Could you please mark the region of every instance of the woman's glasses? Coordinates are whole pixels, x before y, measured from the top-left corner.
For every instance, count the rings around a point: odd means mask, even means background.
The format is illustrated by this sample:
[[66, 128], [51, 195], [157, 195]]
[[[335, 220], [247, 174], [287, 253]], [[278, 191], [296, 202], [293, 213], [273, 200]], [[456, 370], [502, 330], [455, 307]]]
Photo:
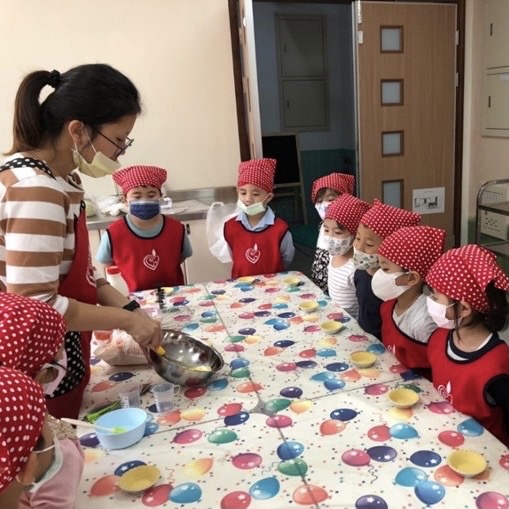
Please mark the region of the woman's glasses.
[[133, 144], [134, 140], [133, 138], [126, 137], [126, 139], [123, 146], [120, 146], [107, 136], [100, 132], [99, 130], [92, 127], [92, 130], [101, 136], [108, 141], [118, 149], [119, 151], [120, 152], [116, 153], [114, 159], [116, 159], [120, 156], [124, 154], [125, 154], [126, 150]]

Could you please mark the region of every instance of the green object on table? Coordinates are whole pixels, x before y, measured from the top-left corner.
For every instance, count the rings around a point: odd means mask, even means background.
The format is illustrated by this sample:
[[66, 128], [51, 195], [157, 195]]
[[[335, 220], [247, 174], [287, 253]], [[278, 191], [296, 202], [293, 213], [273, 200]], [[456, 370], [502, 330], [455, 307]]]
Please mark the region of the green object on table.
[[[82, 418], [88, 422], [93, 423], [100, 417], [106, 413], [121, 408], [121, 402], [119, 400], [112, 402], [103, 404], [95, 407]], [[140, 392], [140, 396], [144, 394], [150, 389], [151, 385], [150, 383], [146, 383], [141, 386]]]
[[84, 416], [84, 420], [91, 423], [95, 423], [96, 420], [104, 414], [117, 409], [121, 407], [120, 401], [116, 401], [107, 405], [88, 413]]

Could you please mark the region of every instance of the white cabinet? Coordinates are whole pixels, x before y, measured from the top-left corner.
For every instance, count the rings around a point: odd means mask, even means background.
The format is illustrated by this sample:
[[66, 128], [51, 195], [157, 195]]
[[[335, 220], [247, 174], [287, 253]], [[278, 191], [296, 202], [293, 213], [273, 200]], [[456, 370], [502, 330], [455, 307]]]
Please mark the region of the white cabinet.
[[208, 247], [206, 231], [206, 219], [185, 222], [186, 230], [193, 249], [193, 255], [185, 261], [185, 277], [188, 284], [231, 278], [231, 263], [223, 264], [213, 257]]
[[276, 20], [278, 49], [277, 53], [278, 63], [280, 102], [280, 112], [282, 128], [306, 131], [327, 129], [329, 125], [328, 110], [328, 89], [327, 66], [326, 35], [325, 16], [315, 16], [276, 14]]
[[485, 86], [483, 135], [488, 136], [509, 137], [509, 0], [487, 0], [487, 21], [484, 50], [485, 54]]

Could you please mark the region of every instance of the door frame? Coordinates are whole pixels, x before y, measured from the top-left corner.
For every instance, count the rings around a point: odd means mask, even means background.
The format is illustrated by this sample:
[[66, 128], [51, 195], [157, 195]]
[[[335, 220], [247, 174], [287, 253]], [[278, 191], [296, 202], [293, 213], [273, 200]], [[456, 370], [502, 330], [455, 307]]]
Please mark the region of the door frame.
[[[434, 3], [457, 4], [457, 30], [459, 35], [456, 49], [457, 77], [457, 82], [455, 112], [454, 173], [453, 233], [458, 246], [461, 236], [462, 170], [463, 130], [464, 82], [465, 40], [465, 6], [466, 0], [404, 0], [408, 3]], [[241, 161], [250, 159], [249, 139], [247, 129], [247, 116], [244, 103], [242, 85], [241, 53], [238, 31], [239, 22], [238, 17], [238, 0], [228, 0], [232, 49], [233, 68], [240, 152]], [[311, 4], [316, 2], [309, 0], [253, 0], [253, 2], [271, 1], [282, 3], [302, 3]], [[315, 3], [352, 4], [354, 0], [320, 0]], [[392, 2], [395, 0], [376, 0], [382, 2]]]

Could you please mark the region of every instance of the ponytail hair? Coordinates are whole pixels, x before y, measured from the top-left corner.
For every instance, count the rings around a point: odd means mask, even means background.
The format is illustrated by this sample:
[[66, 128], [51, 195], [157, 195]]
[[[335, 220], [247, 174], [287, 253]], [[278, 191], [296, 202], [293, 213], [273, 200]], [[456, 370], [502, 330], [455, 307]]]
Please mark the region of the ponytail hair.
[[[13, 146], [6, 155], [38, 149], [46, 142], [55, 140], [61, 133], [66, 123], [72, 120], [78, 120], [91, 127], [97, 129], [104, 124], [115, 122], [128, 115], [139, 115], [142, 109], [139, 92], [131, 80], [114, 68], [106, 64], [88, 64], [75, 67], [61, 74], [57, 71], [36, 71], [29, 74], [22, 81], [16, 95], [13, 124]], [[41, 91], [47, 84], [54, 89], [41, 104], [39, 101]]]
[[489, 310], [485, 317], [485, 326], [492, 332], [497, 332], [503, 329], [506, 326], [509, 309], [506, 292], [505, 291], [495, 287], [494, 282], [490, 282], [486, 288], [486, 293], [489, 305]]

